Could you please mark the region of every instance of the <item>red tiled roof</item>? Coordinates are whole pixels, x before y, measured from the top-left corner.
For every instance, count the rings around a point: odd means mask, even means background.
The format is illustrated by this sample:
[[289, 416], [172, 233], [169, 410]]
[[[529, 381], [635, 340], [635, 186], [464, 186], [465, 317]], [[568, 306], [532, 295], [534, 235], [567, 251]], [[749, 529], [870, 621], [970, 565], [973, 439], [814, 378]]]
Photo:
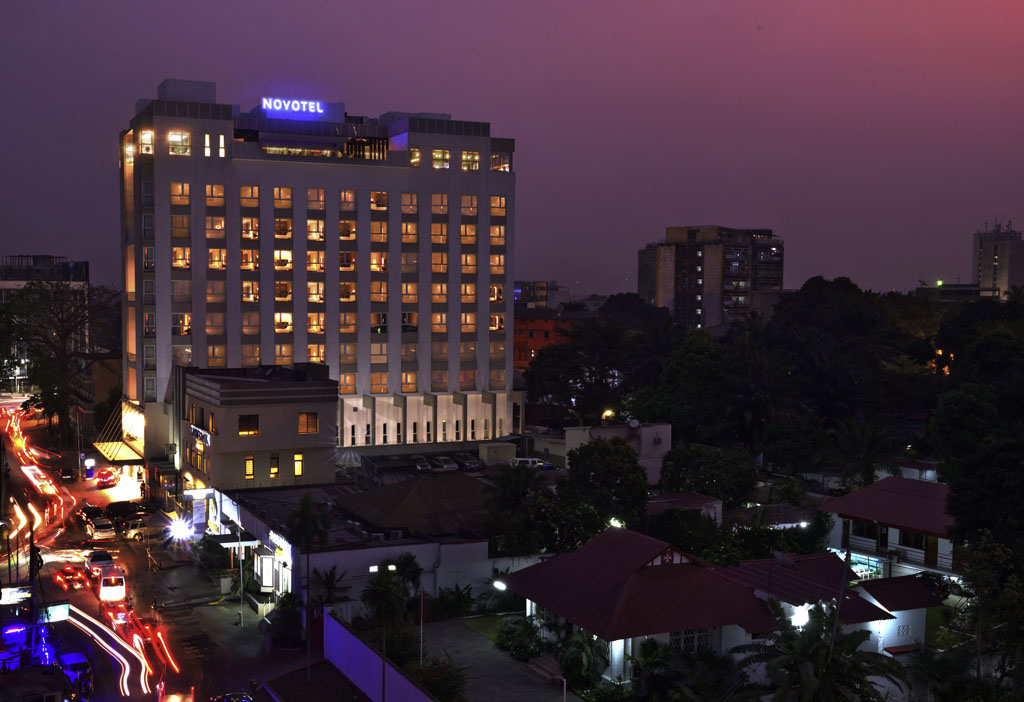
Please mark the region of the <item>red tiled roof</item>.
[[509, 588], [607, 641], [679, 630], [737, 624], [752, 632], [770, 631], [776, 626], [766, 605], [754, 595], [753, 589], [727, 577], [718, 569], [693, 559], [688, 562], [645, 567], [666, 552], [675, 550], [667, 543], [626, 529], [608, 529], [576, 551], [510, 574], [506, 579]]
[[[856, 579], [855, 573], [847, 567], [839, 557], [832, 553], [802, 555], [790, 554], [788, 557], [793, 565], [785, 565], [773, 558], [753, 561], [742, 561], [740, 565], [727, 568], [725, 573], [738, 580], [789, 604], [798, 605], [833, 600], [838, 596], [841, 576], [848, 582]], [[844, 624], [853, 624], [894, 618], [890, 615], [850, 590], [844, 590], [842, 603], [840, 607], [840, 621]]]
[[919, 581], [914, 575], [881, 579], [863, 580], [857, 585], [871, 596], [890, 612], [902, 611], [937, 606], [941, 606], [942, 602]]
[[836, 514], [840, 517], [869, 522], [876, 521], [883, 525], [947, 538], [947, 527], [953, 526], [953, 518], [946, 513], [946, 502], [949, 490], [945, 484], [921, 480], [889, 477], [849, 494], [822, 504], [819, 509]]

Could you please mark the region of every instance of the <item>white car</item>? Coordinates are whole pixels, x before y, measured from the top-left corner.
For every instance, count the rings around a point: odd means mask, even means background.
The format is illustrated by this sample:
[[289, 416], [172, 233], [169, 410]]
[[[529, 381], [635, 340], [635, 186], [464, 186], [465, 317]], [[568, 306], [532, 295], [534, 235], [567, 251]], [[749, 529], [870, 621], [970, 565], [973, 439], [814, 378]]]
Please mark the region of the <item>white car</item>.
[[151, 524], [142, 519], [132, 519], [124, 523], [124, 535], [126, 540], [134, 540], [138, 542], [144, 541], [147, 537], [154, 540], [165, 538], [168, 527], [169, 529], [169, 524]]
[[92, 576], [97, 576], [104, 568], [113, 567], [115, 564], [112, 556], [108, 551], [102, 550], [97, 550], [92, 552], [85, 558], [85, 570]]
[[114, 525], [110, 520], [103, 518], [98, 518], [86, 525], [86, 530], [91, 540], [96, 541], [113, 540], [117, 537]]

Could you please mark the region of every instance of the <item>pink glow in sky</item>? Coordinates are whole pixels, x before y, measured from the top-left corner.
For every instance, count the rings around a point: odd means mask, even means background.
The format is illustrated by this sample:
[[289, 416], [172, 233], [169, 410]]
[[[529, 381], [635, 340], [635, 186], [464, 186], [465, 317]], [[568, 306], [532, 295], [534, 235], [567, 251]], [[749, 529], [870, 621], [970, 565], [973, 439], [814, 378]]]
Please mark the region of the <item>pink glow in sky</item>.
[[970, 233], [987, 221], [1014, 218], [1024, 225], [1024, 5], [1018, 0], [857, 0], [505, 1], [211, 1], [166, 3], [62, 0], [5, 6], [0, 24], [3, 149], [0, 171], [5, 215], [0, 253], [57, 253], [91, 261], [94, 281], [117, 281], [119, 216], [115, 144], [139, 97], [155, 97], [157, 83], [167, 77], [217, 81], [219, 100], [251, 108], [261, 95], [283, 94], [344, 101], [353, 114], [376, 115], [389, 110], [449, 112], [457, 119], [491, 121], [493, 135], [517, 138], [517, 279], [557, 279], [578, 294], [635, 290], [636, 251], [672, 225], [712, 223], [740, 227], [771, 227], [787, 241], [786, 287], [797, 287], [810, 275], [848, 275], [864, 287], [910, 289], [921, 279], [969, 280]]

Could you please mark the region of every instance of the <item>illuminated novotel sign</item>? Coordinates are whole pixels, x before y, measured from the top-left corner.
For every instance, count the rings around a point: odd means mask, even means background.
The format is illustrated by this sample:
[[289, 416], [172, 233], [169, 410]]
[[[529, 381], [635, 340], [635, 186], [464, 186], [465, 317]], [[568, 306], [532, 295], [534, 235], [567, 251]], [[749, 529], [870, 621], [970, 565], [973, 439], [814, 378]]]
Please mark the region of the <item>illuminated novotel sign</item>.
[[318, 101], [285, 99], [268, 97], [261, 98], [261, 106], [264, 111], [282, 112], [289, 113], [322, 114], [326, 113], [322, 102]]

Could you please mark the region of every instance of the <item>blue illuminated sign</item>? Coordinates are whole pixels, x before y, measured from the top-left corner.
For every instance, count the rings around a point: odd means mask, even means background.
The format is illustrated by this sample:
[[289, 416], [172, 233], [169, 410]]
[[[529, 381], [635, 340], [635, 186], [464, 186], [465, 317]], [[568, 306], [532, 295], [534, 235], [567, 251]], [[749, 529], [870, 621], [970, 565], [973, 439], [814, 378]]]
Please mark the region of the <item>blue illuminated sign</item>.
[[304, 100], [284, 99], [272, 97], [263, 97], [261, 100], [261, 107], [266, 112], [312, 115], [324, 114], [325, 110], [322, 102], [318, 101]]

